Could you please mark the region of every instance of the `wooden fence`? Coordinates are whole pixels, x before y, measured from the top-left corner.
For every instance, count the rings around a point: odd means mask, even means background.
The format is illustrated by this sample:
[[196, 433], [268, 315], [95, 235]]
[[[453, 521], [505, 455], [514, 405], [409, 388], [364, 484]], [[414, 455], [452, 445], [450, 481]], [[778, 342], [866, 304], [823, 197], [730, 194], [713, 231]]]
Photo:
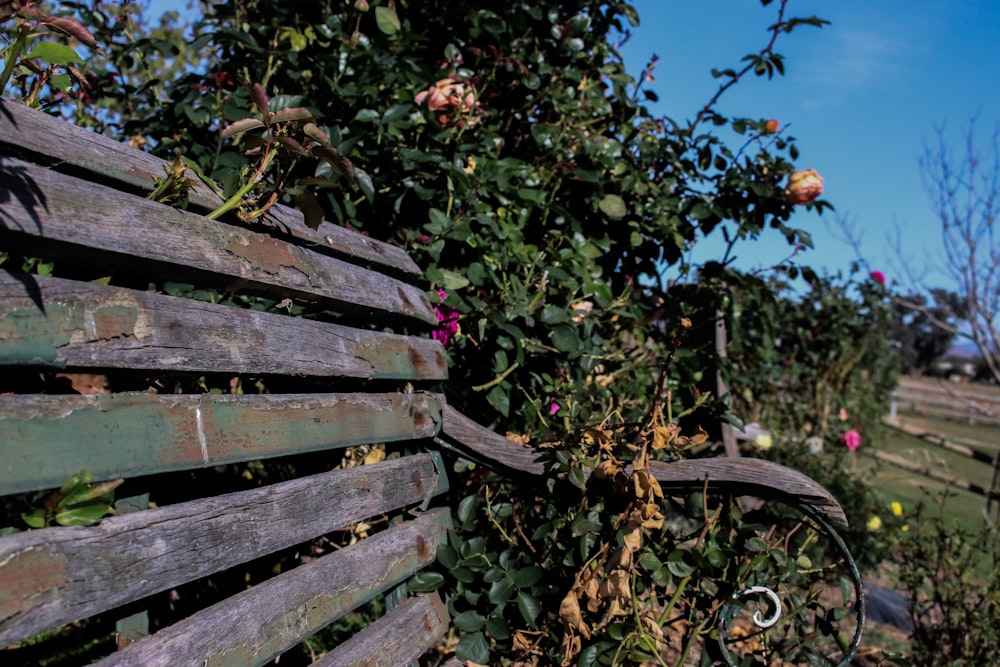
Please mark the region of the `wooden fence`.
[[963, 420], [973, 423], [1000, 424], [1000, 396], [991, 396], [983, 392], [971, 391], [963, 385], [943, 382], [937, 385], [906, 377], [900, 379], [899, 385], [894, 393], [891, 417], [895, 417], [898, 412], [916, 412], [923, 415]]

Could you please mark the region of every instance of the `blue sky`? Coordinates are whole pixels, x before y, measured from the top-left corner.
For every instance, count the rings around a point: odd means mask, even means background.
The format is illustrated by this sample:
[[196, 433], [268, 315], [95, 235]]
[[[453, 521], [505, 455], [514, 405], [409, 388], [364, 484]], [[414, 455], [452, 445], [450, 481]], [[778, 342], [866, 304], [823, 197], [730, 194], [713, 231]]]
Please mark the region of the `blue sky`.
[[[825, 197], [837, 210], [820, 216], [802, 209], [792, 220], [792, 225], [812, 232], [816, 248], [795, 258], [829, 273], [848, 269], [856, 254], [827, 231], [823, 220], [833, 224], [837, 215], [848, 218], [862, 234], [862, 252], [872, 268], [884, 270], [891, 280], [896, 267], [889, 241], [896, 227], [900, 228], [903, 254], [911, 266], [935, 267], [941, 232], [924, 190], [917, 162], [925, 144], [935, 141], [935, 128], [944, 125], [949, 142], [957, 146], [970, 119], [977, 116], [978, 133], [984, 140], [1000, 120], [1000, 8], [998, 0], [789, 0], [787, 13], [793, 16], [816, 15], [832, 22], [821, 29], [803, 26], [780, 38], [776, 50], [786, 57], [786, 77], [744, 79], [721, 99], [720, 112], [779, 120], [797, 140], [800, 168], [815, 168], [825, 177]], [[629, 71], [636, 77], [652, 53], [661, 56], [652, 87], [661, 98], [652, 111], [679, 120], [690, 119], [718, 88], [709, 70], [738, 67], [741, 56], [760, 50], [768, 41], [767, 27], [776, 20], [779, 1], [763, 8], [758, 0], [633, 0], [642, 21], [623, 51]], [[781, 238], [746, 245], [738, 252], [740, 269], [771, 266], [789, 254]], [[704, 243], [692, 255], [696, 262], [718, 258], [718, 244]], [[945, 285], [946, 277], [931, 274], [927, 280]]]

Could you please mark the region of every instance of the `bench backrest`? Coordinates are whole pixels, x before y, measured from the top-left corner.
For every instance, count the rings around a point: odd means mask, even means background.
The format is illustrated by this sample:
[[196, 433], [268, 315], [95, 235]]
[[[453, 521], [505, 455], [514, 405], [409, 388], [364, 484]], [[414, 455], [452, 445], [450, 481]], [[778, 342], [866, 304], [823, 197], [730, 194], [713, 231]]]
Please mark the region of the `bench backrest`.
[[[389, 608], [406, 595], [400, 585], [433, 559], [451, 521], [447, 510], [426, 508], [448, 486], [439, 455], [418, 450], [440, 431], [444, 401], [434, 389], [447, 375], [444, 349], [427, 334], [438, 321], [413, 263], [402, 250], [330, 224], [311, 230], [296, 211], [278, 206], [267, 219], [248, 227], [211, 220], [201, 215], [219, 204], [219, 198], [199, 182], [189, 193], [189, 212], [145, 199], [167, 164], [149, 155], [0, 99], [0, 251], [55, 262], [55, 277], [0, 269], [0, 491], [10, 523], [33, 492], [45, 491], [38, 502], [57, 512], [60, 496], [48, 493], [84, 469], [101, 481], [123, 479], [115, 515], [91, 526], [53, 526], [0, 537], [0, 646], [15, 645], [46, 631], [89, 618], [117, 619], [120, 650], [98, 664], [263, 665], [370, 599], [387, 594]], [[321, 660], [319, 664], [404, 665], [435, 643], [448, 626], [447, 613], [436, 595], [411, 598]], [[286, 550], [300, 550], [303, 563], [218, 601], [195, 591], [214, 590], [210, 578], [249, 562], [281, 570], [297, 560]], [[173, 604], [196, 609], [181, 620], [144, 638], [144, 609]], [[335, 449], [403, 442], [412, 454], [378, 462], [377, 447], [346, 457]], [[277, 457], [282, 465], [261, 468], [255, 461]]]

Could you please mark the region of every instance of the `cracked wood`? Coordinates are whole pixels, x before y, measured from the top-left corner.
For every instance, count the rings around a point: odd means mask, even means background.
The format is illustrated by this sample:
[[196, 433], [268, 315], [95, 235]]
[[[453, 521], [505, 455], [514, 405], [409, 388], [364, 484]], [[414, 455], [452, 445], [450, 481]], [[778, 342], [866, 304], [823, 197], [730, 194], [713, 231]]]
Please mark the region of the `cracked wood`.
[[29, 252], [67, 257], [66, 250], [83, 255], [80, 259], [111, 268], [134, 266], [136, 259], [146, 260], [145, 270], [176, 275], [178, 269], [209, 273], [227, 285], [284, 297], [302, 298], [355, 312], [370, 310], [385, 316], [403, 316], [435, 326], [438, 321], [424, 291], [403, 281], [280, 240], [268, 235], [215, 221], [20, 160], [6, 159], [0, 174], [0, 187], [18, 194], [5, 204], [0, 221], [0, 239], [11, 248], [23, 247]]
[[69, 476], [86, 468], [99, 480], [145, 475], [373, 443], [426, 438], [437, 434], [443, 397], [425, 392], [373, 394], [190, 395], [127, 393], [107, 395], [0, 395], [0, 494], [59, 487]]
[[[7, 645], [43, 631], [93, 615], [339, 529], [373, 515], [416, 504], [447, 489], [434, 455], [421, 454], [376, 464], [329, 472], [261, 488], [113, 517], [91, 527], [49, 528], [0, 538], [0, 645]], [[409, 529], [411, 537], [389, 543], [385, 556], [402, 562], [390, 576], [383, 574], [389, 567], [374, 555], [351, 561], [337, 582], [317, 583], [316, 591], [328, 595], [341, 588], [349, 590], [351, 573], [364, 581], [366, 596], [379, 580], [389, 587], [434, 557], [440, 527], [432, 515], [430, 527], [426, 521]], [[385, 540], [374, 535], [371, 549], [377, 556]], [[200, 664], [200, 661], [179, 660], [171, 664]]]
[[[60, 169], [87, 172], [101, 180], [112, 179], [124, 185], [148, 192], [155, 187], [154, 178], [162, 178], [168, 162], [81, 127], [76, 126], [9, 100], [0, 99], [0, 145], [6, 144], [20, 154], [31, 154], [40, 156]], [[422, 272], [404, 250], [331, 223], [323, 223], [316, 231], [305, 225], [301, 212], [278, 204], [260, 223], [274, 233], [283, 234], [311, 247], [333, 252], [353, 261], [418, 276]], [[187, 176], [197, 183], [189, 192], [189, 201], [206, 212], [215, 209], [222, 200], [189, 171]]]
[[372, 379], [439, 380], [447, 375], [444, 349], [437, 340], [365, 330], [277, 314], [235, 308], [152, 293], [0, 271], [0, 363], [65, 368], [72, 366], [182, 371], [275, 374]]
[[202, 665], [242, 667], [266, 664], [281, 653], [358, 606], [401, 583], [417, 570], [433, 561], [438, 546], [444, 542], [451, 523], [447, 510], [434, 510], [401, 525], [371, 536], [350, 547], [318, 559], [262, 583], [137, 642], [97, 663], [95, 667]]

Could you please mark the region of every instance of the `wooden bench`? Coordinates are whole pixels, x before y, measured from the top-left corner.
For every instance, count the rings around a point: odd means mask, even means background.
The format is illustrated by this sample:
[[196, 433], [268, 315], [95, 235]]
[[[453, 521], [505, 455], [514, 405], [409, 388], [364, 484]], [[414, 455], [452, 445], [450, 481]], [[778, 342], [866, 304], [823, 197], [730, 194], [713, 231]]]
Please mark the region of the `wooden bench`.
[[[264, 665], [371, 599], [381, 599], [388, 613], [314, 662], [321, 665], [403, 665], [432, 648], [448, 630], [448, 612], [437, 595], [408, 595], [406, 582], [432, 561], [450, 526], [450, 511], [438, 498], [449, 489], [440, 446], [457, 447], [463, 456], [510, 474], [546, 475], [552, 465], [543, 453], [511, 443], [447, 406], [439, 390], [448, 375], [443, 347], [428, 335], [438, 323], [416, 266], [402, 250], [330, 224], [310, 230], [297, 212], [278, 206], [253, 229], [210, 220], [201, 215], [220, 203], [213, 191], [197, 183], [188, 194], [191, 209], [185, 212], [144, 198], [166, 167], [162, 160], [0, 99], [0, 250], [54, 261], [59, 278], [0, 270], [0, 393], [0, 417], [0, 492], [9, 511], [29, 493], [55, 489], [84, 469], [98, 482], [122, 479], [114, 515], [93, 526], [53, 526], [0, 537], [0, 642], [14, 658], [34, 655], [29, 637], [87, 619], [115, 623], [118, 649], [98, 665]], [[651, 465], [663, 488], [677, 493], [710, 488], [780, 499], [803, 507], [836, 526], [846, 522], [838, 502], [809, 478], [766, 461], [715, 459]], [[186, 602], [186, 583], [211, 581], [243, 566], [281, 568], [287, 549], [309, 554], [304, 564], [223, 592], [167, 627], [149, 628], [146, 608]], [[344, 457], [343, 449], [368, 446], [369, 463], [354, 466], [365, 454]], [[278, 458], [279, 480], [253, 462]], [[368, 526], [385, 518], [389, 526], [377, 531]], [[376, 463], [383, 442], [391, 456]]]

